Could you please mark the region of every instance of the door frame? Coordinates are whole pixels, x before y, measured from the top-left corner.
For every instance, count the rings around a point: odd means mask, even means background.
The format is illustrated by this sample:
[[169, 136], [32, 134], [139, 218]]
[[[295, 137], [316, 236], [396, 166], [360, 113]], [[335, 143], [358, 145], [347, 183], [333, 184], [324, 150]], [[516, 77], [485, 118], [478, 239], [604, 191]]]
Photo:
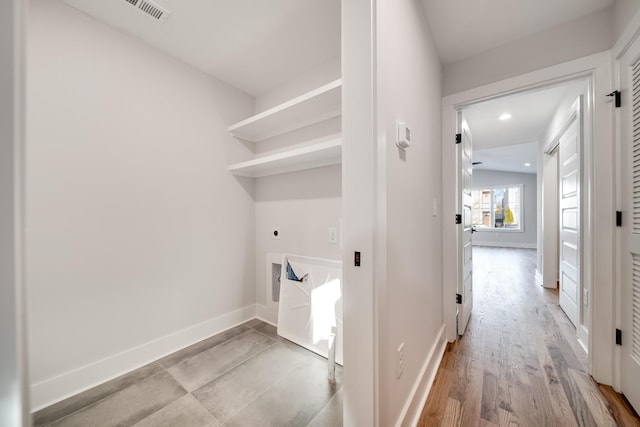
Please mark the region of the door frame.
[[[612, 83], [614, 88], [619, 89], [620, 83], [621, 61], [628, 50], [640, 35], [640, 10], [633, 17], [612, 49]], [[615, 254], [614, 260], [616, 292], [614, 302], [614, 316], [615, 328], [622, 328], [623, 324], [622, 313], [622, 279], [623, 275], [622, 266], [623, 249], [622, 244], [622, 231], [620, 227], [616, 227], [614, 231], [615, 241]], [[613, 114], [614, 124], [614, 139], [615, 155], [614, 159], [616, 171], [621, 171], [622, 164], [621, 115], [619, 110], [615, 109]], [[612, 385], [615, 390], [620, 392], [622, 388], [622, 351], [620, 346], [616, 346], [614, 357], [614, 378]], [[621, 172], [617, 172], [615, 177], [616, 181], [615, 190], [615, 211], [622, 211], [622, 197]]]
[[[585, 100], [585, 114], [591, 117], [590, 125], [585, 128], [582, 215], [583, 220], [582, 237], [583, 281], [590, 291], [588, 352], [589, 356], [588, 372], [599, 382], [612, 385], [614, 378], [614, 278], [613, 257], [615, 225], [614, 199], [613, 146], [609, 142], [613, 133], [613, 127], [610, 100], [606, 96], [611, 90], [611, 51], [606, 51], [447, 96], [442, 100], [443, 170], [443, 276], [443, 313], [447, 339], [451, 342], [455, 340], [455, 291], [457, 284], [455, 206], [456, 171], [455, 152], [455, 138], [457, 111], [476, 103], [509, 95], [577, 80], [588, 80], [588, 94]], [[597, 247], [598, 265], [592, 262]]]
[[0, 350], [0, 389], [3, 399], [0, 403], [0, 424], [11, 426], [31, 426], [29, 410], [25, 318], [25, 295], [23, 275], [23, 220], [24, 178], [25, 92], [25, 53], [26, 5], [24, 0], [11, 0], [0, 3], [0, 55], [3, 71], [0, 75], [0, 156], [0, 169], [2, 176], [0, 183], [0, 309], [2, 314], [0, 324], [0, 339], [2, 343]]

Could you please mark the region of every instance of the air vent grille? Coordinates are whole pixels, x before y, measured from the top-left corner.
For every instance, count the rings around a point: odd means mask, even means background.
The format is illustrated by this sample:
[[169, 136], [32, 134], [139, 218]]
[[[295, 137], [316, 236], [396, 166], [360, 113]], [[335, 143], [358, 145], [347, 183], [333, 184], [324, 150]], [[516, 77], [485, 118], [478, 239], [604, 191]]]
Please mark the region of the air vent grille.
[[632, 299], [631, 303], [632, 313], [632, 333], [631, 354], [639, 364], [640, 362], [640, 256], [632, 253]]
[[631, 151], [632, 195], [632, 232], [635, 234], [640, 234], [640, 60], [634, 64], [632, 71], [632, 144]]
[[160, 22], [165, 22], [171, 12], [152, 1], [148, 0], [124, 0], [128, 3], [134, 6], [139, 10], [144, 13], [156, 20]]

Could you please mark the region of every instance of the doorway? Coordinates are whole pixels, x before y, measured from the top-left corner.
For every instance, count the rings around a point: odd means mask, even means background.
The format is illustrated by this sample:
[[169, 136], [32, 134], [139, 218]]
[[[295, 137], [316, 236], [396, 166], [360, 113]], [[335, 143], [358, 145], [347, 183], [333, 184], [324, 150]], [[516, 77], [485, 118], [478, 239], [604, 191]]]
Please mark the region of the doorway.
[[[595, 214], [603, 213], [603, 218], [608, 218], [606, 205], [612, 197], [606, 185], [613, 184], [613, 178], [594, 174], [595, 166], [612, 159], [611, 148], [594, 144], [593, 140], [606, 140], [611, 129], [608, 104], [599, 97], [595, 103], [595, 93], [608, 86], [609, 70], [606, 55], [595, 55], [585, 58], [445, 97], [443, 101], [443, 139], [453, 141], [458, 128], [457, 113], [478, 104], [507, 96], [548, 89], [581, 81], [586, 82], [585, 105], [585, 116], [588, 121], [585, 127], [582, 162], [584, 181], [581, 187], [582, 195], [582, 245], [583, 274], [581, 278], [582, 287], [590, 290], [590, 304], [584, 309], [584, 321], [587, 332], [590, 324], [597, 322], [598, 327], [585, 337], [583, 345], [589, 350], [590, 357], [588, 371], [598, 382], [611, 383], [613, 376], [613, 370], [610, 364], [613, 360], [612, 333], [604, 328], [612, 326], [612, 321], [604, 317], [611, 307], [612, 284], [599, 279], [596, 287], [591, 287], [594, 277], [607, 278], [613, 275], [611, 253], [598, 253], [600, 265], [596, 266], [592, 263], [595, 242], [608, 243], [612, 232], [610, 225], [601, 220], [595, 228]], [[458, 262], [459, 256], [454, 237], [457, 233], [455, 222], [445, 222], [443, 249], [445, 256], [444, 283], [455, 283], [445, 287], [444, 297], [445, 319], [448, 341], [455, 341], [456, 306], [452, 304], [457, 290]], [[452, 206], [449, 211], [452, 219], [458, 210], [455, 200], [456, 176], [452, 171], [450, 179], [445, 175], [443, 187], [443, 204]], [[450, 164], [455, 171], [455, 145], [445, 143], [443, 157], [445, 170]], [[598, 177], [598, 186], [593, 185]]]
[[[583, 80], [555, 85], [500, 97], [461, 108], [460, 113], [462, 129], [460, 153], [470, 151], [470, 142], [473, 135], [473, 179], [470, 185], [467, 168], [461, 168], [460, 182], [465, 184], [464, 192], [471, 200], [470, 214], [467, 214], [467, 204], [463, 205], [464, 236], [469, 229], [474, 233], [473, 246], [530, 249], [537, 248], [536, 276], [549, 278], [538, 282], [543, 286], [555, 289], [559, 272], [559, 305], [580, 333], [576, 334], [585, 344], [588, 333], [586, 306], [580, 303], [588, 296], [589, 289], [581, 286], [580, 213], [580, 185], [582, 130], [581, 99], [587, 92], [587, 83]], [[458, 334], [462, 335], [467, 321], [472, 299], [470, 292], [469, 263], [471, 252], [465, 244], [463, 252], [463, 286], [459, 291], [462, 301], [458, 318]]]

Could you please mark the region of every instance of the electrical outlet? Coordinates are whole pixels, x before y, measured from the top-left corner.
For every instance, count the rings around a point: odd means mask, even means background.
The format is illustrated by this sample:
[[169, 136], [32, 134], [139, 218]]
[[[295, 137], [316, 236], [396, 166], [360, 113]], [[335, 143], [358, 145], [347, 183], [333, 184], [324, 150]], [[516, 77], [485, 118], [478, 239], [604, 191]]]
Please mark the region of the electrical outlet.
[[328, 243], [333, 244], [337, 244], [338, 240], [337, 229], [335, 228], [329, 228], [328, 231]]
[[397, 349], [396, 354], [396, 376], [398, 380], [402, 375], [404, 371], [404, 351], [405, 345], [403, 341]]
[[271, 236], [272, 234], [272, 239], [279, 240], [281, 235], [280, 228], [278, 227], [272, 227]]

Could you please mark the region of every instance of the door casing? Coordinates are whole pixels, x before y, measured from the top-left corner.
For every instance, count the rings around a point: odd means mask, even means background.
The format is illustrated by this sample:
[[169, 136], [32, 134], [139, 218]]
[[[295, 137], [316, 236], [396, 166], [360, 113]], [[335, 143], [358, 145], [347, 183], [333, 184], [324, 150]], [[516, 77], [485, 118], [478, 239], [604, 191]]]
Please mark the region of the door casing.
[[[605, 95], [611, 90], [611, 58], [609, 52], [603, 52], [448, 96], [443, 99], [443, 303], [447, 340], [455, 341], [455, 295], [457, 271], [456, 261], [455, 192], [456, 167], [454, 146], [457, 112], [476, 103], [508, 95], [579, 80], [588, 80], [588, 91], [585, 101], [585, 117], [590, 118], [589, 126], [585, 126], [584, 145], [584, 175], [582, 245], [584, 264], [583, 282], [591, 291], [591, 303], [589, 307], [589, 337], [587, 345], [590, 355], [589, 372], [597, 381], [607, 384], [613, 384], [614, 372], [614, 326], [613, 317], [614, 275], [613, 260], [615, 212], [611, 208], [614, 203], [613, 147], [609, 144], [597, 144], [593, 141], [610, 141], [613, 130], [610, 106]], [[596, 255], [599, 262], [597, 267], [593, 261]], [[597, 243], [598, 254], [593, 253]]]

